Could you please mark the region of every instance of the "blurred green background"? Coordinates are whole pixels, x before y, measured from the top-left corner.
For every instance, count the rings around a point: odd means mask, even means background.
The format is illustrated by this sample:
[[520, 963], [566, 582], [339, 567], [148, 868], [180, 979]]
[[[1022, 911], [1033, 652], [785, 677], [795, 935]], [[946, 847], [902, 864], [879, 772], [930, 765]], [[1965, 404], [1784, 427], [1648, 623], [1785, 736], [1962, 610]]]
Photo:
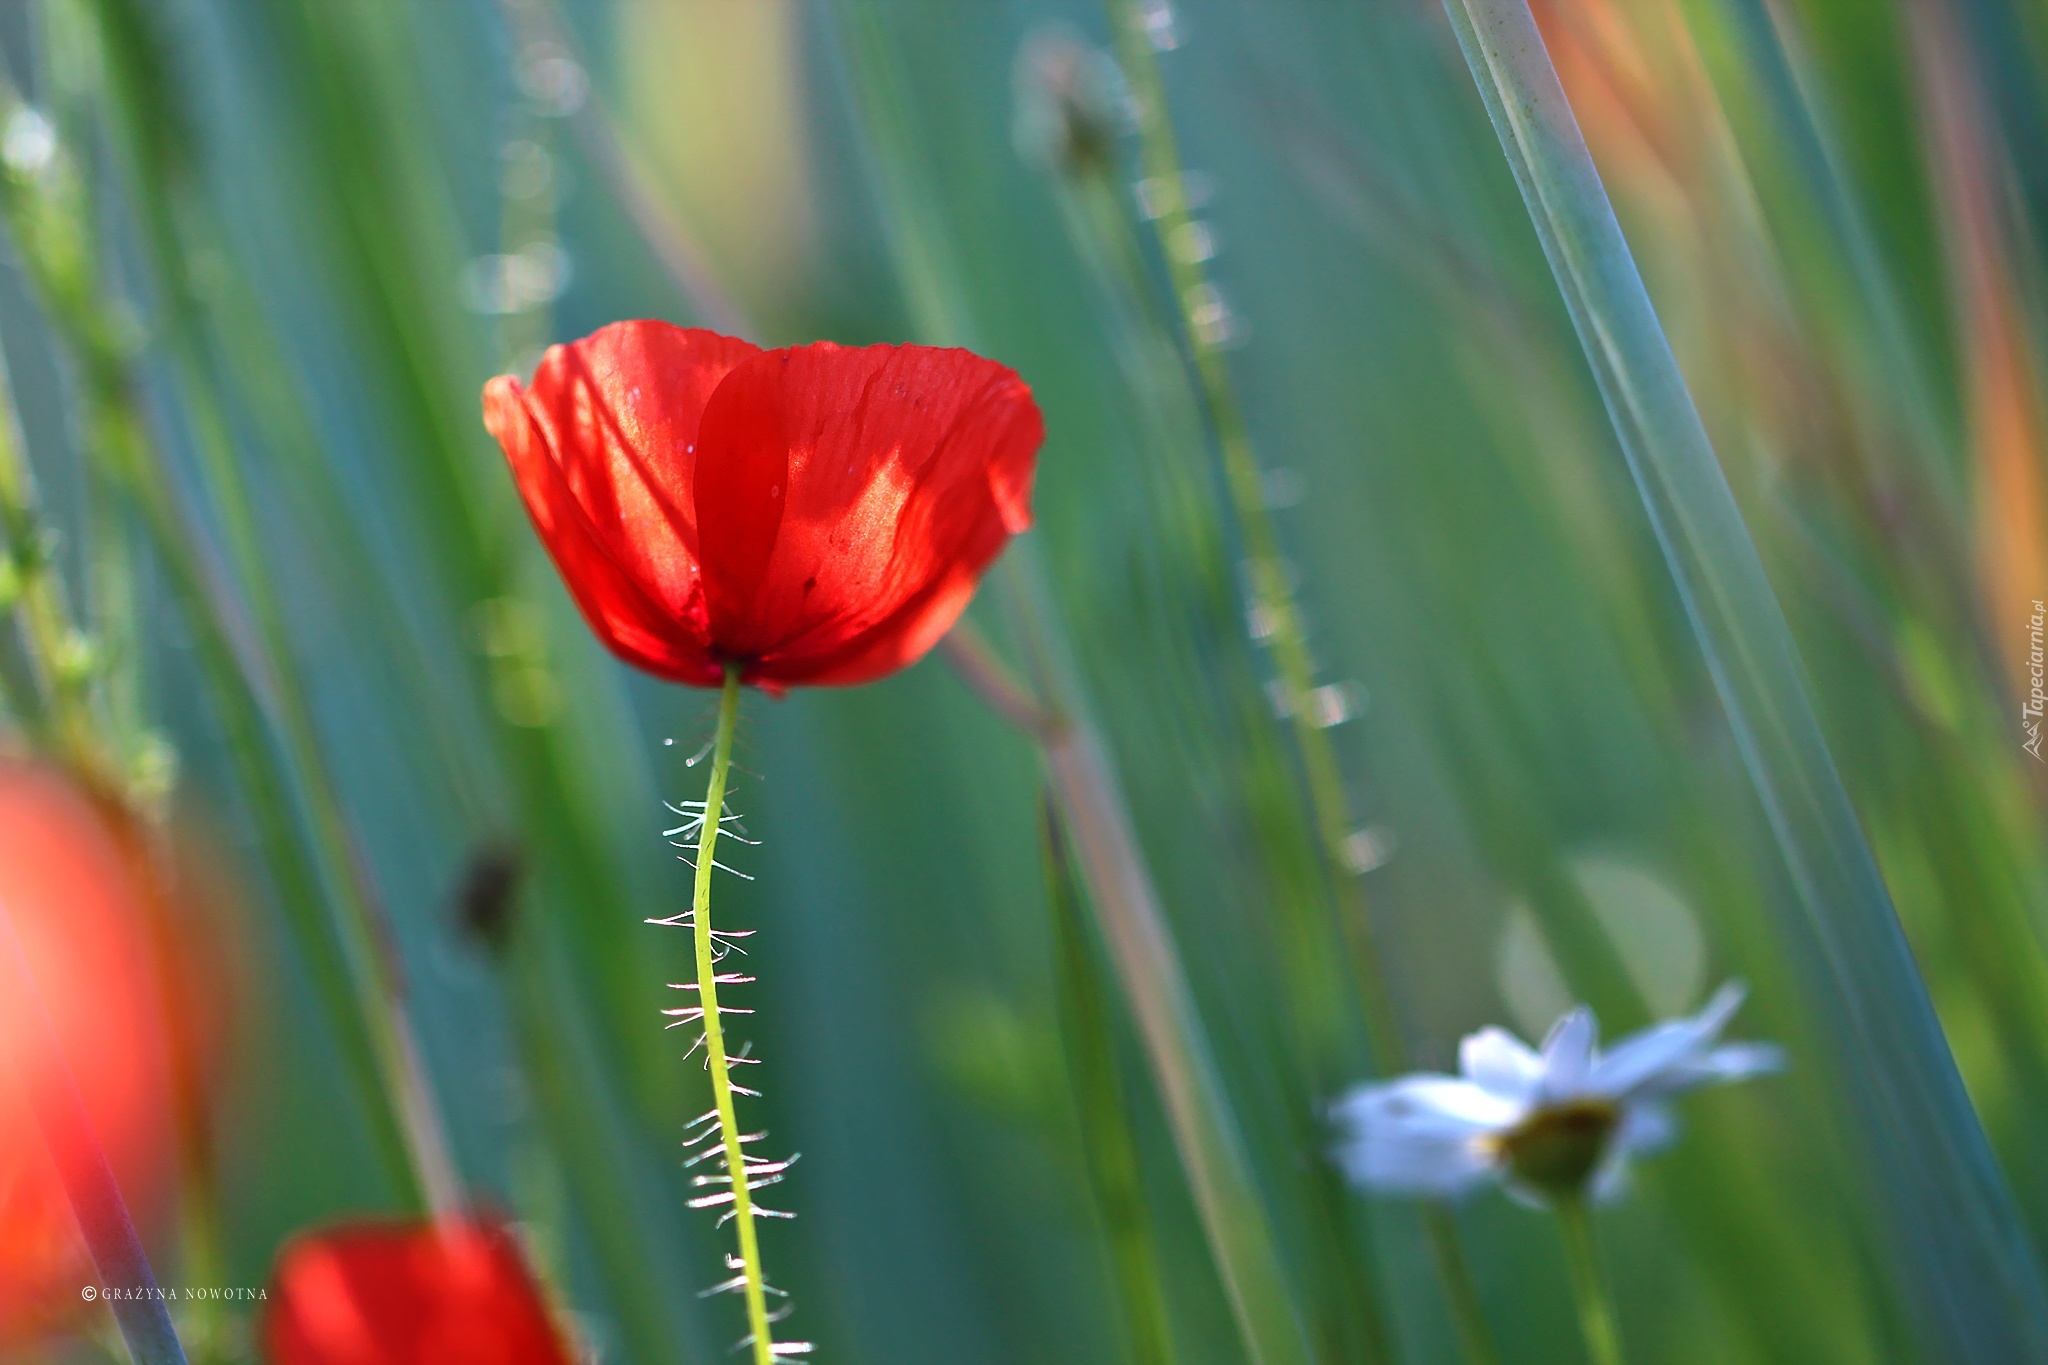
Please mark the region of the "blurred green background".
[[[662, 802], [698, 798], [713, 697], [635, 677], [592, 642], [539, 548], [477, 414], [481, 382], [618, 317], [742, 328], [763, 344], [921, 340], [967, 344], [1018, 369], [1046, 412], [1035, 528], [971, 613], [1001, 655], [1049, 663], [1106, 739], [1314, 1360], [1453, 1361], [1459, 1348], [1420, 1212], [1338, 1189], [1320, 1106], [1385, 1058], [1448, 1069], [1461, 1034], [1495, 1021], [1532, 1036], [1581, 998], [1612, 1034], [1688, 1009], [1730, 975], [1753, 989], [1736, 1031], [1788, 1045], [1788, 1075], [1690, 1103], [1681, 1139], [1600, 1222], [1633, 1360], [1958, 1360], [1916, 1334], [1877, 1210], [1889, 1173], [1855, 1160], [1828, 1017], [1780, 929], [1793, 889], [1521, 201], [1444, 14], [1426, 0], [612, 0], [34, 0], [0, 9], [7, 236], [0, 318], [17, 449], [33, 476], [9, 494], [10, 554], [47, 542], [78, 639], [17, 616], [0, 649], [8, 733], [213, 828], [237, 871], [231, 1055], [208, 1102], [212, 1173], [150, 1211], [164, 1281], [260, 1286], [282, 1238], [325, 1219], [404, 1206], [346, 1026], [347, 901], [378, 905], [459, 1171], [476, 1198], [518, 1217], [583, 1337], [605, 1360], [715, 1361], [740, 1330], [731, 1300], [702, 1301], [727, 1237], [684, 1207], [680, 1123], [707, 1107], [699, 1065], [659, 1020], [688, 941], [642, 922], [684, 907]], [[1548, 44], [1797, 641], [1808, 688], [2024, 1227], [2048, 1231], [2047, 771], [2022, 749], [2028, 615], [2048, 585], [2041, 400], [2048, 14], [1995, 0], [1552, 0], [1537, 7]], [[757, 839], [719, 889], [718, 922], [748, 929], [762, 1127], [802, 1156], [763, 1235], [801, 1335], [829, 1362], [1246, 1360], [1119, 975], [1093, 923], [1049, 908], [1039, 757], [936, 657], [869, 689], [744, 699], [734, 804]], [[1456, 1233], [1504, 1360], [1579, 1359], [1562, 1266], [1546, 1220], [1491, 1194], [1455, 1211]], [[1261, 562], [1300, 606], [1320, 714], [1291, 727], [1287, 664], [1270, 656]], [[1132, 1332], [1131, 1237], [1156, 1257], [1170, 1352]], [[249, 1359], [247, 1315], [236, 1307], [186, 1324], [205, 1359]], [[1104, 1133], [1128, 1125], [1141, 1197], [1104, 1199]], [[1257, 514], [1228, 480], [1235, 411], [1260, 470]], [[120, 1358], [105, 1323], [21, 1358]], [[464, 926], [495, 871], [517, 882], [498, 932]], [[64, 735], [59, 693], [82, 699], [92, 741]]]

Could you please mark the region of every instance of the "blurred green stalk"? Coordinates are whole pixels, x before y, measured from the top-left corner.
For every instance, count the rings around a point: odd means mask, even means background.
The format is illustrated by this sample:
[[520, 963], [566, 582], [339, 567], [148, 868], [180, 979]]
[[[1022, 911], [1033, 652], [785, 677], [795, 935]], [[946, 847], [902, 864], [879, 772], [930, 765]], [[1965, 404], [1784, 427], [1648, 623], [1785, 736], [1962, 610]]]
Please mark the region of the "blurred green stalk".
[[1578, 1314], [1592, 1365], [1624, 1365], [1625, 1361], [1612, 1294], [1600, 1262], [1589, 1209], [1583, 1198], [1570, 1196], [1557, 1203], [1553, 1211], [1558, 1223]]
[[[752, 338], [756, 335], [688, 221], [663, 199], [648, 168], [645, 154], [606, 108], [599, 92], [592, 88], [570, 118], [579, 144], [689, 305], [697, 324], [735, 337]], [[553, 0], [500, 0], [521, 42], [543, 41], [554, 44], [583, 64], [570, 28]]]
[[2048, 1352], [2048, 1302], [2037, 1261], [1967, 1099], [1888, 895], [1826, 749], [1799, 674], [1798, 653], [1645, 289], [1525, 0], [1445, 0], [1445, 6], [1560, 287], [1792, 882], [1795, 906], [1781, 909], [1780, 924], [1830, 1045], [1827, 1073], [1847, 1111], [1842, 1137], [1859, 1161], [1865, 1194], [1886, 1213], [1890, 1273], [1928, 1346], [1945, 1359], [1988, 1362], [2038, 1358]]
[[1250, 1163], [1179, 956], [1099, 741], [1090, 727], [1062, 706], [1054, 730], [1040, 742], [1047, 775], [1090, 885], [1098, 922], [1138, 1025], [1197, 1206], [1254, 1365], [1304, 1364], [1313, 1358]]
[[[257, 656], [222, 580], [177, 496], [138, 399], [139, 381], [123, 327], [101, 288], [84, 186], [61, 153], [37, 172], [0, 175], [0, 202], [21, 257], [79, 365], [89, 453], [103, 476], [132, 499], [162, 559], [196, 638], [257, 821], [312, 973], [352, 1067], [380, 1153], [402, 1202], [446, 1207], [459, 1195], [370, 899], [356, 881], [361, 870], [332, 790], [325, 781], [282, 641], [266, 630], [267, 656]], [[0, 88], [0, 121], [22, 107], [12, 88]]]
[[1935, 364], [1910, 324], [1905, 296], [1910, 292], [1888, 270], [1869, 211], [1855, 191], [1842, 136], [1829, 116], [1810, 57], [1799, 40], [1795, 13], [1777, 0], [1716, 0], [1718, 16], [1726, 19], [1734, 40], [1723, 49], [1738, 54], [1760, 87], [1771, 133], [1782, 142], [1793, 172], [1789, 185], [1810, 195], [1814, 217], [1826, 225], [1819, 244], [1795, 258], [1795, 276], [1808, 273], [1831, 284], [1845, 274], [1846, 286], [1829, 291], [1854, 318], [1842, 332], [1858, 356], [1861, 394], [1904, 428], [1919, 459], [1917, 494], [1932, 498], [1945, 514], [1944, 524], [1960, 525], [1964, 494], [1945, 455], [1950, 445], [1931, 375]]
[[[173, 922], [166, 887], [175, 874], [174, 861], [161, 838], [168, 788], [163, 775], [149, 771], [147, 738], [125, 733], [102, 696], [104, 672], [91, 666], [102, 653], [76, 622], [48, 549], [53, 536], [37, 509], [33, 477], [24, 455], [10, 377], [0, 360], [0, 549], [11, 569], [11, 602], [0, 603], [14, 618], [31, 678], [27, 696], [17, 700], [22, 715], [38, 729], [42, 748], [62, 762], [95, 797], [121, 808], [113, 829], [134, 866], [150, 870], [145, 895], [153, 964], [162, 987], [164, 1034], [176, 1128], [176, 1160], [185, 1275], [199, 1283], [218, 1283], [221, 1265], [219, 1189], [211, 1125], [188, 1001], [189, 987], [177, 963], [180, 926]], [[196, 1360], [216, 1357], [222, 1312], [214, 1301], [200, 1298], [185, 1307]]]
[[[1178, 312], [1181, 335], [1221, 463], [1231, 509], [1246, 552], [1247, 597], [1254, 637], [1270, 651], [1281, 692], [1277, 706], [1292, 730], [1301, 781], [1341, 940], [1349, 949], [1377, 1073], [1392, 1076], [1408, 1062], [1361, 879], [1368, 865], [1354, 849], [1360, 834], [1328, 730], [1349, 705], [1340, 685], [1319, 689], [1304, 614], [1291, 586], [1266, 488], [1223, 353], [1229, 322], [1225, 304], [1204, 268], [1212, 249], [1207, 228], [1194, 217], [1152, 32], [1139, 0], [1106, 0], [1120, 62], [1134, 103], [1144, 198]], [[1475, 1365], [1488, 1365], [1499, 1358], [1451, 1217], [1433, 1204], [1422, 1211], [1426, 1239], [1464, 1354]]]
[[[332, 248], [322, 257], [360, 353], [388, 400], [389, 431], [405, 452], [398, 464], [409, 514], [417, 517], [439, 590], [428, 594], [463, 626], [494, 605], [527, 606], [520, 576], [537, 551], [501, 461], [480, 423], [477, 393], [491, 366], [472, 319], [460, 314], [448, 284], [465, 261], [457, 215], [431, 141], [412, 135], [430, 123], [411, 62], [412, 16], [403, 6], [278, 0], [263, 12], [287, 79], [278, 82], [317, 196], [312, 207]], [[483, 731], [462, 759], [463, 780], [481, 787], [497, 820], [509, 815], [574, 895], [575, 912], [551, 901], [584, 972], [604, 982], [588, 999], [601, 1014], [644, 1114], [669, 1114], [682, 1091], [658, 1030], [648, 1029], [646, 1008], [660, 996], [662, 971], [641, 940], [627, 888], [592, 811], [571, 794], [601, 787], [614, 776], [602, 748], [552, 715], [510, 719], [498, 702], [508, 660], [485, 660], [471, 652], [452, 686], [479, 703]]]
[[1153, 1223], [1146, 1210], [1137, 1144], [1117, 1062], [1117, 1043], [1108, 983], [1102, 978], [1083, 918], [1082, 895], [1056, 802], [1047, 797], [1044, 813], [1044, 839], [1049, 903], [1052, 912], [1062, 1033], [1085, 1163], [1115, 1269], [1133, 1365], [1171, 1365], [1175, 1357], [1159, 1259], [1153, 1243]]
[[88, 780], [113, 793], [126, 786], [116, 760], [102, 741], [102, 727], [94, 711], [87, 672], [93, 651], [88, 637], [78, 626], [67, 604], [64, 584], [52, 557], [55, 535], [38, 512], [32, 474], [22, 446], [10, 376], [0, 360], [0, 549], [4, 549], [7, 580], [1, 607], [16, 621], [30, 678], [12, 702], [19, 716], [35, 729], [45, 748]]
[[663, 1212], [643, 1165], [649, 1159], [624, 1137], [629, 1128], [607, 1076], [613, 1065], [591, 1034], [587, 1009], [579, 999], [582, 984], [563, 968], [565, 957], [555, 925], [520, 916], [503, 957], [509, 1010], [523, 1070], [533, 1091], [539, 1122], [581, 1214], [606, 1296], [619, 1317], [624, 1359], [647, 1365], [692, 1360], [674, 1288], [686, 1275], [650, 1223]]
[[1302, 611], [1290, 585], [1264, 482], [1231, 382], [1223, 345], [1229, 323], [1222, 297], [1206, 276], [1207, 230], [1192, 214], [1153, 41], [1139, 0], [1107, 0], [1119, 56], [1136, 108], [1142, 189], [1155, 230], [1208, 425], [1218, 448], [1234, 519], [1244, 544], [1253, 635], [1270, 649], [1281, 688], [1280, 708], [1291, 726], [1310, 811], [1329, 883], [1344, 903], [1341, 918], [1356, 965], [1375, 1052], [1383, 1073], [1404, 1064], [1398, 1027], [1372, 935], [1351, 844], [1355, 824], [1326, 725]]
[[[1030, 541], [1012, 544], [998, 570], [1005, 601], [1018, 625], [1050, 728], [1033, 735], [1092, 895], [1091, 901], [1147, 1054], [1208, 1239], [1247, 1349], [1256, 1365], [1304, 1365], [1314, 1357], [1251, 1165], [1182, 965], [1123, 801], [1066, 660], [1068, 650]], [[890, 239], [916, 332], [929, 345], [972, 345], [974, 335], [951, 256], [918, 173], [902, 104], [901, 81], [881, 11], [862, 2], [832, 12], [853, 72], [858, 109], [871, 147]]]

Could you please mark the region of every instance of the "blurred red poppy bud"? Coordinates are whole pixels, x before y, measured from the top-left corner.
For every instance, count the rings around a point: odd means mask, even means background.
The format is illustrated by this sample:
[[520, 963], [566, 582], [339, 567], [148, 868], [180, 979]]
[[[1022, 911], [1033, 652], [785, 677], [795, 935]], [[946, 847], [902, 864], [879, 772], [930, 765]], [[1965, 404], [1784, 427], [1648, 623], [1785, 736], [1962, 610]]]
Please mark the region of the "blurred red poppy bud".
[[768, 352], [718, 333], [631, 320], [547, 351], [529, 388], [503, 375], [484, 388], [484, 422], [503, 447], [535, 525], [592, 629], [616, 654], [656, 675], [697, 686], [719, 686], [726, 664], [738, 665], [743, 681], [775, 693], [791, 685], [849, 685], [873, 680], [916, 661], [953, 625], [1007, 538], [1026, 529], [1042, 419], [1028, 388], [1012, 370], [962, 350], [907, 346], [842, 347], [826, 342]]
[[96, 1280], [52, 1152], [37, 1116], [36, 1091], [63, 1085], [67, 1070], [131, 1210], [144, 1210], [163, 1186], [172, 1142], [159, 971], [151, 952], [145, 897], [148, 893], [113, 821], [62, 774], [30, 764], [0, 759], [0, 912], [8, 916], [52, 1028], [39, 1027], [24, 992], [0, 990], [0, 1350], [63, 1325], [84, 1303], [80, 1290]]
[[571, 1359], [513, 1236], [501, 1224], [483, 1218], [432, 1223], [413, 1221], [342, 1225], [303, 1235], [283, 1249], [276, 1266], [261, 1329], [266, 1358], [273, 1365], [570, 1365]]

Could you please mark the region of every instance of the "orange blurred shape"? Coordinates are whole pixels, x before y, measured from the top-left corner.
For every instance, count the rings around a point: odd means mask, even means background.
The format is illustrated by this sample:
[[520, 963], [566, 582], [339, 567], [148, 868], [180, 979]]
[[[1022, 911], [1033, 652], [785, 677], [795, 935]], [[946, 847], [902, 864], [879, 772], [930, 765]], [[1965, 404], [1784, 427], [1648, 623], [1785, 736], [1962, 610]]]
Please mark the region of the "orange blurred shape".
[[2035, 600], [2048, 593], [2048, 439], [2039, 384], [2040, 363], [2023, 305], [2029, 287], [2023, 271], [2015, 268], [2004, 201], [2013, 174], [1962, 34], [1944, 11], [1914, 7], [1908, 13], [1927, 149], [1949, 266], [1952, 305], [1966, 386], [1969, 441], [1976, 464], [1976, 547], [1982, 591], [2013, 690], [2024, 699], [2031, 687], [2029, 622]]
[[569, 1365], [570, 1358], [514, 1239], [500, 1222], [476, 1219], [429, 1223], [417, 1221], [366, 1222], [337, 1226], [301, 1236], [279, 1255], [262, 1329], [266, 1358], [274, 1365]]
[[147, 889], [137, 878], [117, 828], [77, 786], [51, 769], [0, 759], [0, 911], [9, 917], [54, 1030], [42, 1029], [30, 998], [10, 982], [0, 988], [0, 1349], [60, 1325], [82, 1302], [80, 1288], [96, 1280], [31, 1101], [33, 1088], [62, 1084], [67, 1067], [131, 1209], [139, 1211], [159, 1192], [170, 1165], [170, 1104], [164, 1078], [164, 1020], [148, 929]]

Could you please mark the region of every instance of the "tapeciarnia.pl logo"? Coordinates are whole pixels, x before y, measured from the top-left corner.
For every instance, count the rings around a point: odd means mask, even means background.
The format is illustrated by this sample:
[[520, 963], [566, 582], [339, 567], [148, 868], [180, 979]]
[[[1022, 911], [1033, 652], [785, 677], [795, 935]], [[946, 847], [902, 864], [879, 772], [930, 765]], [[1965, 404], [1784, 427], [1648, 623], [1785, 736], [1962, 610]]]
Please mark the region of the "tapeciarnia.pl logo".
[[2029, 627], [2029, 652], [2027, 659], [2031, 686], [2029, 696], [2024, 705], [2022, 721], [2027, 738], [2023, 747], [2038, 761], [2043, 761], [2043, 712], [2048, 710], [2048, 690], [2044, 690], [2044, 676], [2048, 676], [2048, 659], [2044, 659], [2044, 619], [2048, 619], [2048, 608], [2041, 599], [2032, 602], [2033, 610]]

